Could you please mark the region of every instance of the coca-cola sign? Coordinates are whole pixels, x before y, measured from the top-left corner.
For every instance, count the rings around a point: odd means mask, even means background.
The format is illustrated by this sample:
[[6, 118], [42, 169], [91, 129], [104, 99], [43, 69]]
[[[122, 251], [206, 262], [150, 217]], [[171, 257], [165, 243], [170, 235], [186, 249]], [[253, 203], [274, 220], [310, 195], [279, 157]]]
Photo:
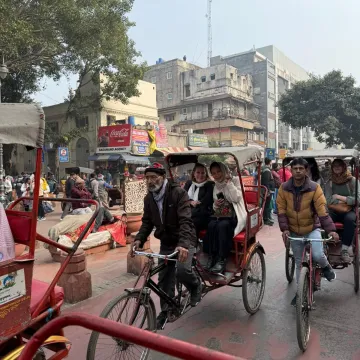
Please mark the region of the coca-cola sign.
[[126, 151], [130, 149], [131, 145], [131, 125], [127, 124], [122, 125], [117, 125], [104, 127], [100, 127], [98, 131], [98, 146], [99, 152], [117, 152]]

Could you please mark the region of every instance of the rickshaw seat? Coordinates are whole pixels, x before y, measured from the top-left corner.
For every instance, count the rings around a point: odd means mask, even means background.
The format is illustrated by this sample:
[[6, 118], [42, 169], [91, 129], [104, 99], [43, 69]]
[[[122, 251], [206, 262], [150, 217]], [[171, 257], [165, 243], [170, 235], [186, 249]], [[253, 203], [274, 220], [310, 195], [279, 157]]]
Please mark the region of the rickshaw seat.
[[258, 193], [259, 192], [250, 190], [251, 191], [246, 190], [248, 191], [245, 191], [245, 200], [247, 205], [257, 205], [258, 201], [257, 200]]
[[[31, 294], [30, 309], [31, 313], [33, 313], [40, 302], [44, 296], [46, 292], [49, 287], [49, 284], [35, 279], [33, 279], [32, 282]], [[55, 286], [53, 294], [54, 296], [55, 294], [54, 299], [56, 304], [64, 300], [64, 289], [58, 286]], [[45, 312], [49, 306], [50, 308], [50, 297], [49, 297], [46, 302], [44, 306], [44, 309], [40, 309]]]
[[241, 232], [233, 238], [233, 241], [238, 243], [240, 242], [244, 242], [246, 238], [246, 231], [243, 231]]
[[337, 230], [341, 230], [344, 229], [344, 224], [339, 222], [335, 222], [335, 226]]
[[[234, 242], [244, 242], [246, 237], [246, 231], [242, 231], [242, 232], [235, 236], [233, 239]], [[204, 239], [206, 234], [206, 230], [202, 230], [201, 232], [200, 230], [199, 237], [200, 239]]]
[[9, 225], [14, 238], [15, 242], [25, 245], [29, 245], [30, 239], [31, 222], [32, 220], [28, 214], [21, 211], [10, 210], [6, 210], [6, 213]]

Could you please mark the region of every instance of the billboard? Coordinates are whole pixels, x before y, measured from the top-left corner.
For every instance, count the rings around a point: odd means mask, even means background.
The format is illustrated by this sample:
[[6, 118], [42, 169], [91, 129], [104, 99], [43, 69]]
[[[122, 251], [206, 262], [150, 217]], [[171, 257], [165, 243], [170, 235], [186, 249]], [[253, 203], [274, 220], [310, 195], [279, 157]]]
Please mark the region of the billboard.
[[201, 134], [189, 134], [188, 137], [188, 146], [199, 147], [209, 147], [208, 139], [207, 135]]
[[101, 127], [98, 130], [98, 144], [97, 153], [108, 153], [126, 151], [130, 151], [131, 147], [131, 125], [127, 124], [119, 125]]
[[69, 149], [66, 147], [60, 147], [58, 148], [59, 158], [59, 162], [62, 163], [69, 162]]
[[165, 124], [159, 124], [153, 123], [155, 132], [157, 149], [158, 148], [166, 148], [168, 147], [167, 130]]
[[137, 155], [148, 155], [150, 154], [149, 147], [149, 136], [147, 130], [135, 129], [133, 127], [132, 132], [132, 152]]

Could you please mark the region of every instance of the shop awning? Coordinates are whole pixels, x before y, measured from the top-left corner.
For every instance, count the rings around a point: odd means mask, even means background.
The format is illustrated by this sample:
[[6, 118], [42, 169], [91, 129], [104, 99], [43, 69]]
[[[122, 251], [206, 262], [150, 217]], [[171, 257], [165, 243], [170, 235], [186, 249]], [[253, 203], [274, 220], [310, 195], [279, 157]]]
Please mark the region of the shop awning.
[[127, 154], [123, 153], [125, 154], [121, 154], [121, 158], [127, 163], [132, 164], [146, 165], [150, 165], [150, 162], [148, 158], [149, 157], [130, 155], [132, 154]]
[[156, 149], [160, 152], [164, 154], [164, 156], [166, 156], [170, 153], [178, 153], [188, 151], [188, 148], [180, 147], [168, 147], [166, 148]]
[[88, 161], [116, 161], [120, 159], [121, 155], [119, 154], [94, 154], [88, 157]]
[[120, 159], [123, 159], [126, 163], [133, 164], [146, 165], [150, 165], [150, 162], [148, 158], [143, 156], [136, 156], [126, 153], [122, 153], [124, 154], [94, 154], [88, 157], [88, 161], [116, 161]]

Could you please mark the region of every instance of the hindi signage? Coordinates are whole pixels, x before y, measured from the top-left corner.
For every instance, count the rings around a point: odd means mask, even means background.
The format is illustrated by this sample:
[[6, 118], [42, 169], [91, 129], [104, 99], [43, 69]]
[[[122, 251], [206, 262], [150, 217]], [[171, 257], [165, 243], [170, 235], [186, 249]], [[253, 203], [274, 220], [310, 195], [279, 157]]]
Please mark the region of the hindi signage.
[[189, 134], [188, 137], [188, 146], [199, 147], [209, 147], [208, 139], [207, 135], [203, 134]]

